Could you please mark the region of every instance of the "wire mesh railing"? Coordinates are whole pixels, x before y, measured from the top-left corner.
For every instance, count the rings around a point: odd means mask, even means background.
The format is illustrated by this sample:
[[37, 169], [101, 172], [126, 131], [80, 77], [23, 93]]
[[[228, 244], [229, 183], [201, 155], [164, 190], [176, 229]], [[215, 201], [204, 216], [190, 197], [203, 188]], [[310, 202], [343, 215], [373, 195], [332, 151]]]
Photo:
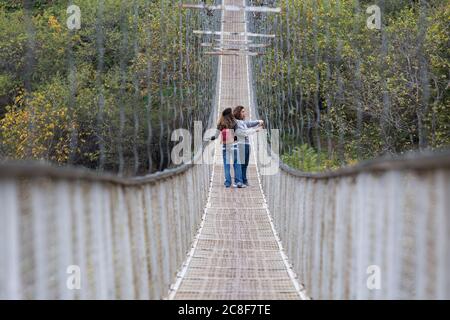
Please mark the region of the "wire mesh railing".
[[445, 271], [449, 266], [449, 234], [450, 158], [449, 154], [433, 155], [407, 159], [383, 160], [365, 163], [359, 166], [330, 173], [316, 174], [306, 174], [282, 164], [280, 172], [276, 175], [262, 176], [262, 182], [270, 210], [274, 217], [274, 223], [297, 273], [313, 299], [448, 299], [450, 294], [450, 283]]
[[213, 28], [220, 23], [218, 13], [206, 18], [206, 11], [191, 12], [178, 9], [179, 1], [120, 0], [76, 1], [36, 2], [27, 0], [22, 4], [13, 1], [0, 4], [1, 41], [3, 45], [0, 66], [2, 77], [0, 92], [0, 161], [35, 160], [60, 166], [71, 165], [127, 176], [144, 175], [176, 166], [171, 159], [171, 149], [178, 142], [170, 140], [172, 132], [177, 129], [186, 129], [193, 135], [195, 121], [202, 122], [203, 133], [213, 121], [213, 110], [218, 58], [212, 57], [205, 59], [201, 52], [201, 40], [192, 30]]
[[7, 99], [13, 100], [7, 107], [1, 105], [0, 176], [0, 299], [161, 299], [167, 295], [171, 281], [184, 260], [201, 219], [211, 176], [211, 166], [207, 163], [197, 164], [204, 155], [202, 143], [192, 142], [192, 159], [179, 166], [170, 158], [173, 144], [171, 131], [181, 128], [194, 135], [196, 120], [202, 124], [201, 135], [215, 120], [217, 113], [217, 57], [203, 58], [200, 49], [201, 40], [192, 31], [220, 23], [220, 14], [204, 19], [205, 12], [185, 12], [178, 9], [179, 1], [80, 1], [75, 8], [69, 5], [67, 27], [81, 17], [81, 28], [65, 30], [66, 7], [73, 2], [57, 2], [53, 6], [25, 0], [24, 5], [0, 4], [2, 29], [7, 21], [16, 27], [1, 34], [4, 46], [20, 43], [13, 56], [1, 60], [0, 66], [7, 78], [25, 84], [23, 88], [12, 86]]
[[[450, 9], [447, 1], [434, 0], [413, 2], [409, 1], [377, 1], [328, 0], [324, 1], [263, 1], [266, 4], [282, 6], [282, 14], [268, 16], [255, 13], [249, 17], [249, 29], [277, 35], [262, 57], [253, 60], [255, 86], [261, 117], [265, 119], [269, 129], [280, 129], [282, 154], [285, 161], [303, 171], [323, 171], [337, 168], [381, 156], [401, 154], [414, 150], [424, 151], [446, 149], [449, 145], [448, 70], [449, 59], [444, 52], [449, 35], [445, 21]], [[248, 1], [252, 5], [262, 1]]]
[[0, 221], [0, 298], [5, 299], [160, 299], [166, 296], [173, 277], [184, 260], [201, 219], [209, 184], [211, 165], [188, 165], [141, 178], [120, 178], [115, 175], [97, 175], [90, 171], [69, 169], [57, 169], [46, 166], [22, 167], [15, 165], [0, 167]]
[[[249, 15], [250, 30], [277, 34], [273, 49], [268, 49], [262, 58], [253, 59], [251, 81], [253, 89], [252, 106], [258, 117], [264, 119], [269, 130], [280, 129], [281, 154], [268, 150], [273, 162], [280, 163], [280, 170], [275, 174], [261, 174], [262, 184], [270, 211], [284, 247], [309, 296], [315, 299], [449, 299], [450, 283], [445, 271], [449, 268], [449, 239], [450, 155], [446, 152], [429, 151], [384, 157], [335, 170], [335, 166], [321, 166], [314, 164], [328, 158], [313, 158], [309, 167], [305, 165], [305, 155], [310, 149], [296, 151], [297, 162], [287, 161], [282, 153], [288, 153], [297, 145], [307, 144], [316, 148], [333, 138], [329, 155], [339, 152], [339, 142], [344, 148], [350, 139], [363, 149], [364, 138], [346, 122], [351, 120], [341, 114], [335, 114], [349, 132], [345, 133], [335, 126], [328, 126], [326, 116], [337, 104], [325, 104], [316, 110], [317, 94], [314, 78], [320, 81], [322, 88], [337, 80], [338, 90], [320, 91], [326, 103], [352, 93], [346, 91], [341, 79], [335, 75], [325, 72], [326, 77], [317, 76], [321, 69], [316, 63], [322, 64], [329, 73], [337, 61], [329, 50], [316, 56], [318, 47], [305, 41], [319, 42], [317, 24], [320, 19], [330, 25], [338, 22], [331, 18], [336, 11], [318, 14], [318, 6], [340, 5], [340, 10], [359, 1], [287, 2], [281, 1], [284, 13], [281, 18]], [[333, 41], [326, 29], [322, 24], [320, 31], [327, 41]], [[381, 153], [375, 149], [367, 150], [369, 157], [378, 157]], [[257, 157], [260, 170], [268, 164]], [[442, 122], [433, 129], [445, 130], [446, 124]], [[308, 137], [308, 129], [321, 129]], [[317, 127], [319, 113], [326, 115]], [[310, 172], [312, 168], [329, 171], [318, 173]], [[441, 99], [439, 95], [432, 98], [435, 102]], [[386, 101], [381, 94], [378, 101]], [[311, 66], [318, 67], [310, 73]], [[349, 44], [358, 47], [356, 41]], [[361, 125], [366, 121], [363, 115]], [[432, 5], [425, 10], [433, 10]], [[359, 113], [354, 113], [356, 121]], [[248, 1], [253, 4], [259, 1]]]

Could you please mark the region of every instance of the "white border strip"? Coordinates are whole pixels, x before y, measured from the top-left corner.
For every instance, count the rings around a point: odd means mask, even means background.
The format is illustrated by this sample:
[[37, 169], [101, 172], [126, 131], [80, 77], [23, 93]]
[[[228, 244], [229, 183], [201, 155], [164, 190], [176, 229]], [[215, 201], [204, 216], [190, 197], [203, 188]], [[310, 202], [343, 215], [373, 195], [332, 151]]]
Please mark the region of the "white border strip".
[[[278, 245], [281, 256], [287, 271], [292, 282], [298, 294], [302, 300], [310, 300], [310, 297], [306, 293], [306, 289], [298, 282], [298, 277], [294, 271], [285, 252], [284, 251], [282, 243], [276, 231], [275, 227], [273, 223], [273, 219], [270, 213], [265, 195], [262, 186], [258, 164], [255, 154], [257, 153], [253, 151], [253, 156], [257, 173], [258, 182], [260, 189], [264, 202], [263, 207], [266, 211], [273, 234]], [[250, 116], [254, 107], [253, 99], [251, 94], [250, 77], [250, 71], [249, 56], [246, 57], [247, 71], [248, 97], [249, 106], [250, 106], [249, 110]], [[247, 22], [245, 25], [245, 34], [247, 34]], [[254, 146], [254, 140], [252, 135], [251, 141]], [[245, 12], [245, 16], [244, 20], [247, 21], [247, 17]], [[245, 6], [245, 0], [243, 0]], [[248, 39], [246, 36], [246, 40]]]

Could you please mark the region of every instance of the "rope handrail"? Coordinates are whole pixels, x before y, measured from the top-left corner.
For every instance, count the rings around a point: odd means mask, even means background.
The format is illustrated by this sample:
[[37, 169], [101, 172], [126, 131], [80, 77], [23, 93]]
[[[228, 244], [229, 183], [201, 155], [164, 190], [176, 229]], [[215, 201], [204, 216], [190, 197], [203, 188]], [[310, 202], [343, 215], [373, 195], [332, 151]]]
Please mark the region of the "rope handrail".
[[[101, 172], [89, 169], [72, 166], [66, 166], [56, 167], [50, 164], [31, 161], [16, 161], [0, 164], [0, 179], [7, 178], [30, 177], [40, 177], [68, 179], [79, 179], [89, 181], [107, 182], [126, 186], [135, 185], [149, 184], [168, 179], [183, 173], [192, 168], [195, 164], [196, 160], [202, 156], [202, 152], [197, 152], [193, 159], [189, 162], [179, 166], [143, 176], [129, 177], [122, 177], [106, 172]], [[200, 151], [204, 150], [206, 145], [211, 142], [203, 143], [203, 147]]]
[[[448, 207], [450, 163], [450, 152], [433, 153], [413, 153], [386, 159], [381, 158], [363, 162], [353, 167], [343, 168], [333, 172], [312, 174], [299, 171], [281, 162], [278, 174], [262, 176], [262, 183], [269, 208], [274, 215], [274, 223], [277, 230], [297, 273], [301, 276], [311, 298], [320, 299], [448, 299], [449, 288], [444, 275], [448, 267], [447, 251], [449, 238], [448, 228], [449, 214]], [[379, 270], [382, 290], [373, 290], [369, 270]], [[402, 272], [403, 268], [409, 268], [413, 273]]]
[[442, 152], [416, 153], [417, 152], [401, 155], [397, 155], [390, 157], [384, 157], [363, 161], [356, 165], [347, 167], [343, 167], [333, 171], [317, 173], [307, 173], [291, 167], [282, 161], [280, 159], [280, 169], [294, 176], [302, 178], [321, 179], [327, 179], [354, 175], [366, 172], [378, 172], [394, 170], [402, 171], [405, 170], [422, 170], [442, 168], [450, 168], [450, 151], [440, 151]]
[[[450, 288], [446, 271], [449, 267], [448, 252], [450, 240], [448, 229], [449, 223], [449, 197], [450, 151], [431, 152], [414, 152], [362, 161], [354, 166], [341, 168], [334, 171], [314, 173], [303, 172], [284, 163], [268, 142], [266, 153], [279, 167], [277, 174], [261, 176], [262, 187], [277, 231], [296, 272], [302, 280], [309, 296], [316, 299], [449, 299]], [[269, 120], [260, 107], [268, 101], [259, 104], [256, 92], [257, 81], [252, 72], [262, 66], [255, 62], [250, 70], [251, 86], [251, 105], [258, 119]], [[270, 108], [278, 101], [271, 101]], [[264, 29], [265, 33], [274, 29]]]

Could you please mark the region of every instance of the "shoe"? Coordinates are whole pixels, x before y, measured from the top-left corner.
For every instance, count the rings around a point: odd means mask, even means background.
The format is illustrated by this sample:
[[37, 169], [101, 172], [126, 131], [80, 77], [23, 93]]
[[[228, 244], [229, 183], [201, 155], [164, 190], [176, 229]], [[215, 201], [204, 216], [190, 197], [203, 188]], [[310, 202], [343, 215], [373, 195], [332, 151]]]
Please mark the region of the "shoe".
[[225, 188], [230, 188], [230, 185], [225, 185]]
[[244, 183], [245, 186], [248, 187], [250, 186], [248, 182]]
[[234, 188], [237, 188], [239, 186], [235, 184], [232, 184], [233, 189]]
[[246, 188], [246, 185], [241, 183], [238, 183], [237, 187], [240, 188]]

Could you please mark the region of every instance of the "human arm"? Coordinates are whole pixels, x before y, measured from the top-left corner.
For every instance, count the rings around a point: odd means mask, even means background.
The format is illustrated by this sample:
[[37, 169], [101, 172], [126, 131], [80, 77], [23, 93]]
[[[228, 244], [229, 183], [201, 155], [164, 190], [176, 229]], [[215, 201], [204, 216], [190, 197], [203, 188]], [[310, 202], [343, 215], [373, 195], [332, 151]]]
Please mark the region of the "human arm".
[[262, 126], [263, 122], [262, 120], [251, 120], [249, 121], [244, 121], [246, 125], [248, 128], [252, 128], [258, 126]]
[[215, 132], [215, 135], [210, 138], [211, 142], [212, 141], [216, 140], [219, 136], [220, 134], [220, 130], [217, 128]]
[[[246, 126], [246, 122], [242, 121], [237, 121], [235, 129], [235, 136], [239, 139], [243, 139], [259, 131], [259, 127], [255, 129], [251, 128], [248, 128], [248, 126]], [[258, 124], [261, 122], [257, 121], [257, 125]]]

